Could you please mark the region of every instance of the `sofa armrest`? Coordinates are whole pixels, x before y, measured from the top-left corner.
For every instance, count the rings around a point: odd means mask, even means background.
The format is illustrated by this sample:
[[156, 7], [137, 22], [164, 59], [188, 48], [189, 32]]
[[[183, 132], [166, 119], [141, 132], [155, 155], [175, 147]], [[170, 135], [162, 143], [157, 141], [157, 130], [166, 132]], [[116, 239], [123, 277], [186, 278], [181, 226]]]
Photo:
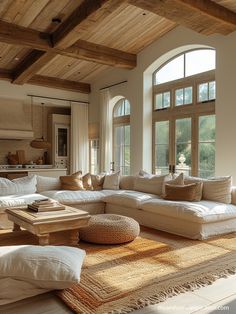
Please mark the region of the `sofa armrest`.
[[231, 202], [232, 204], [236, 205], [236, 186], [232, 186], [231, 191]]

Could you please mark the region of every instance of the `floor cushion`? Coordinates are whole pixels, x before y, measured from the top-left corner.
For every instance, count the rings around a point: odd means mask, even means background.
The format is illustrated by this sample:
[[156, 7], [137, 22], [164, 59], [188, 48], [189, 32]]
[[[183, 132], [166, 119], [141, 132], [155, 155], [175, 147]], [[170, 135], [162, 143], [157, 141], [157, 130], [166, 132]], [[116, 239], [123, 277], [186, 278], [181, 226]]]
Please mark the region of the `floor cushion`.
[[124, 216], [111, 214], [103, 214], [101, 215], [95, 215], [91, 217], [89, 222], [89, 226], [80, 229], [80, 239], [87, 242], [103, 244], [117, 244], [129, 242], [133, 240], [138, 236], [140, 232], [140, 228], [138, 222], [132, 218]]

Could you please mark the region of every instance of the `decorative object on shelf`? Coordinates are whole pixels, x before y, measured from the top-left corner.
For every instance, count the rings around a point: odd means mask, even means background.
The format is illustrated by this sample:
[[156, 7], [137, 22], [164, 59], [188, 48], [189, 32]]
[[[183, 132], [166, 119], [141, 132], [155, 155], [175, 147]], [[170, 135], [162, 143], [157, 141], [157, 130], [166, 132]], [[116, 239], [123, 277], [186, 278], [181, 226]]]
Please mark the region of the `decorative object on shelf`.
[[[51, 147], [51, 143], [49, 143], [46, 139], [45, 140], [43, 135], [44, 125], [44, 118], [43, 120], [44, 114], [44, 103], [41, 103], [42, 107], [42, 137], [40, 138], [35, 138], [32, 142], [31, 140], [30, 146], [37, 149], [49, 149]], [[31, 98], [31, 103], [32, 101], [32, 96]]]
[[19, 162], [17, 154], [12, 154], [10, 151], [7, 156], [7, 161], [9, 165], [18, 165]]

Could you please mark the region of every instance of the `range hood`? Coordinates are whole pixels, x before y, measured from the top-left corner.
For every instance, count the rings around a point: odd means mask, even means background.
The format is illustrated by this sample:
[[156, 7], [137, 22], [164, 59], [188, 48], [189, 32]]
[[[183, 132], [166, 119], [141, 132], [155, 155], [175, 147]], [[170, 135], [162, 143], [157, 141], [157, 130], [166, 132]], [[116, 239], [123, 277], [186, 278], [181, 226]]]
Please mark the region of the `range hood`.
[[34, 133], [33, 131], [15, 130], [6, 130], [0, 129], [0, 139], [6, 140], [8, 139], [15, 140], [32, 139], [34, 138]]
[[0, 98], [0, 138], [5, 140], [9, 139], [13, 140], [32, 139], [34, 138], [34, 134], [32, 126], [32, 111], [31, 104], [25, 102], [21, 100]]

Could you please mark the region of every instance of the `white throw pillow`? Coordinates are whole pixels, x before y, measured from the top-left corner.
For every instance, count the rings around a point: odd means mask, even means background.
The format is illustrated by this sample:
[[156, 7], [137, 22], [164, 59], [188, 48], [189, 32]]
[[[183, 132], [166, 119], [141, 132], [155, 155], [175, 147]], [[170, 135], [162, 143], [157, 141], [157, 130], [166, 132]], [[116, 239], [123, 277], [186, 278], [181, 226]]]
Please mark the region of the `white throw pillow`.
[[230, 176], [226, 176], [222, 177], [218, 177], [207, 179], [200, 178], [196, 177], [187, 177], [183, 180], [185, 184], [189, 184], [199, 182], [203, 182], [203, 184], [202, 199], [209, 200], [222, 203], [230, 204], [231, 202], [231, 197], [232, 177]]
[[23, 245], [19, 246], [10, 246], [0, 247], [0, 278], [11, 278], [32, 283], [37, 287], [50, 290], [69, 288], [71, 285], [80, 281], [81, 268], [86, 254], [85, 251], [77, 248], [65, 246], [44, 246]]
[[60, 190], [61, 188], [61, 183], [59, 178], [52, 177], [48, 177], [42, 176], [37, 175], [37, 192], [39, 193], [45, 191], [56, 190]]
[[115, 172], [117, 173], [109, 174], [110, 175], [105, 175], [105, 177], [103, 185], [103, 189], [112, 190], [118, 190], [119, 188], [120, 176], [120, 172]]
[[11, 180], [4, 178], [0, 178], [0, 196], [12, 195], [17, 194], [32, 194], [36, 192], [36, 183], [37, 183], [35, 174], [32, 176], [28, 176], [15, 179]]
[[218, 177], [206, 180], [203, 180], [203, 199], [210, 200], [217, 202], [228, 204], [232, 203], [231, 202], [231, 196], [232, 178], [231, 176], [227, 176], [225, 177]]
[[143, 177], [136, 177], [134, 181], [134, 190], [147, 193], [161, 195], [162, 193], [163, 185], [166, 175], [160, 175], [162, 176]]

